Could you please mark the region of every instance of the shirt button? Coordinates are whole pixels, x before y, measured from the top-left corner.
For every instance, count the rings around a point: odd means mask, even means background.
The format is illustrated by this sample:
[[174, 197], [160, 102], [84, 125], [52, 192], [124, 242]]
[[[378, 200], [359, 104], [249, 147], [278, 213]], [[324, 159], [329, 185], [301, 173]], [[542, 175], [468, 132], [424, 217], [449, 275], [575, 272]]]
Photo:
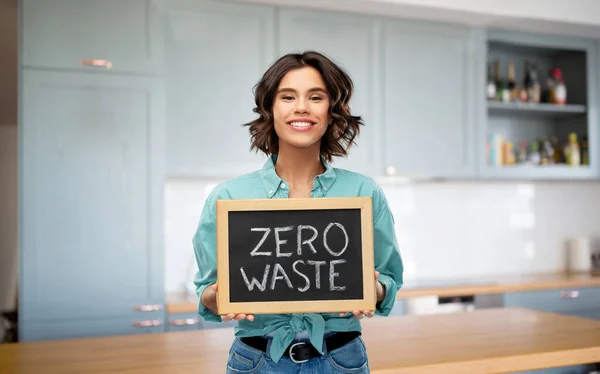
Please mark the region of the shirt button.
[[271, 195], [273, 194], [273, 190], [271, 190], [268, 192], [270, 196]]
[[322, 187], [324, 188], [322, 189], [327, 190], [327, 187], [325, 186]]
[[285, 183], [281, 183], [280, 187], [284, 189], [286, 188], [286, 184]]

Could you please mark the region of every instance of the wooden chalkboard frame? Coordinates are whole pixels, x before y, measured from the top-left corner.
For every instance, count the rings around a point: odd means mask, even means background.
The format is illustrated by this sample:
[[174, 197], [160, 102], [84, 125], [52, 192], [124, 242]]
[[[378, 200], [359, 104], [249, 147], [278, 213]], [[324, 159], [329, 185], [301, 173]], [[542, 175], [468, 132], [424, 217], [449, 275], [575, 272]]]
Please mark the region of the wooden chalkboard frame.
[[[255, 314], [311, 313], [328, 312], [350, 312], [354, 310], [375, 310], [376, 303], [374, 265], [374, 247], [372, 205], [372, 197], [335, 197], [333, 198], [302, 198], [217, 200], [216, 205], [217, 257], [218, 311], [219, 315], [234, 313]], [[348, 300], [325, 300], [261, 302], [230, 302], [229, 271], [229, 212], [238, 211], [293, 210], [316, 210], [342, 209], [360, 209], [362, 237], [362, 250], [363, 298]]]

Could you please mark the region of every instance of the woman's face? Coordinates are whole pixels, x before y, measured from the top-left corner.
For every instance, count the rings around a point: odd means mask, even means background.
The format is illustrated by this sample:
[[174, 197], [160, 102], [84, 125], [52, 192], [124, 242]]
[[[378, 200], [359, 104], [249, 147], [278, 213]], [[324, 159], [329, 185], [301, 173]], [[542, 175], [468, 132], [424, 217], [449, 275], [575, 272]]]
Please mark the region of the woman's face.
[[279, 148], [291, 147], [298, 148], [313, 148], [320, 149], [321, 139], [330, 123], [329, 113], [330, 97], [320, 73], [315, 69], [309, 66], [289, 71], [281, 80], [276, 93], [273, 107], [274, 125], [276, 133], [279, 139]]

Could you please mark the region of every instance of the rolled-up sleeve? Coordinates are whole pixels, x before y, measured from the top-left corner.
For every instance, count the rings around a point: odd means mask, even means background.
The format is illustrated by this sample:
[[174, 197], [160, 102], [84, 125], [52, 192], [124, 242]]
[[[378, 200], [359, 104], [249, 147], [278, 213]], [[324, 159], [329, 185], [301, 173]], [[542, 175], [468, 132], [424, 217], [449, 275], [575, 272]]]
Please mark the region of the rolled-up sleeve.
[[375, 269], [380, 273], [379, 280], [385, 288], [386, 292], [385, 297], [381, 302], [377, 304], [376, 315], [386, 316], [390, 313], [394, 305], [398, 291], [401, 287], [403, 282], [403, 264], [397, 242], [394, 226], [394, 218], [389, 208], [387, 200], [382, 190], [378, 189], [376, 195], [373, 200], [374, 206], [374, 255]]
[[213, 313], [207, 308], [203, 304], [200, 297], [207, 287], [217, 282], [216, 255], [216, 201], [214, 192], [209, 195], [206, 201], [203, 208], [197, 229], [192, 241], [196, 259], [198, 270], [194, 278], [194, 283], [196, 287], [196, 292], [198, 296], [198, 313], [204, 320], [214, 322], [222, 322], [221, 317]]

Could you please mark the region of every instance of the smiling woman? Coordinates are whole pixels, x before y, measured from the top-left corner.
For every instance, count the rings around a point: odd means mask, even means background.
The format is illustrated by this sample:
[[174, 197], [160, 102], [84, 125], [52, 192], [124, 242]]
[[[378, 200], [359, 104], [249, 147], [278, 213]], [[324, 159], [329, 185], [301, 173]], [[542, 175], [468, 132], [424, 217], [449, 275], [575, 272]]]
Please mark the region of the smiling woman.
[[[200, 300], [199, 313], [204, 319], [215, 322], [237, 320], [236, 339], [231, 349], [227, 365], [227, 373], [317, 372], [324, 374], [342, 372], [369, 373], [369, 366], [365, 346], [362, 340], [360, 320], [364, 316], [389, 315], [395, 301], [395, 296], [402, 283], [403, 266], [394, 234], [393, 218], [381, 188], [370, 179], [360, 174], [332, 167], [330, 163], [334, 157], [346, 157], [363, 123], [362, 118], [351, 113], [349, 104], [353, 91], [353, 84], [348, 74], [324, 55], [316, 52], [284, 55], [267, 70], [255, 88], [256, 119], [244, 125], [249, 128], [253, 149], [270, 156], [262, 169], [219, 184], [207, 197], [193, 242], [198, 266], [195, 283]], [[372, 203], [375, 292], [377, 301], [375, 310], [356, 310], [345, 313], [264, 314], [236, 314], [218, 315], [216, 273], [216, 201], [229, 199], [320, 198], [327, 197], [369, 197]], [[285, 268], [278, 264], [266, 265], [257, 273], [246, 273], [245, 262], [238, 265], [244, 280], [239, 287], [253, 287], [266, 288], [268, 279], [271, 288], [282, 286], [293, 287], [287, 275], [300, 270], [292, 265]], [[338, 267], [345, 266], [336, 257], [345, 247], [333, 249], [328, 247], [326, 238], [336, 233], [346, 240], [355, 233], [333, 224], [322, 229], [323, 248], [334, 257], [325, 270], [331, 275], [329, 283], [322, 285], [333, 292], [337, 290]], [[277, 245], [284, 243], [277, 235], [294, 229], [278, 221], [273, 230], [275, 247], [262, 245], [271, 232], [270, 226], [257, 229], [263, 238], [251, 253], [258, 256], [292, 256], [293, 252], [283, 250]], [[297, 285], [302, 291], [309, 283], [318, 284], [319, 267], [300, 269], [303, 282]], [[316, 228], [304, 227], [297, 230], [299, 237], [306, 239]], [[298, 241], [308, 249], [314, 238]], [[235, 260], [244, 262], [238, 255]], [[352, 273], [353, 278], [361, 275]], [[304, 229], [307, 237], [301, 235]]]
[[[353, 83], [348, 74], [321, 54], [314, 52], [306, 52], [302, 54], [291, 54], [281, 57], [267, 72], [256, 88], [256, 110], [259, 114], [259, 118], [244, 125], [249, 126], [252, 139], [252, 148], [268, 154], [276, 154], [281, 153], [279, 148], [288, 146], [303, 147], [317, 147], [321, 156], [330, 162], [335, 157], [345, 157], [360, 131], [360, 127], [363, 123], [362, 118], [351, 114], [349, 104], [352, 97]], [[307, 131], [310, 135], [306, 137], [295, 137], [293, 132], [285, 132], [286, 125], [300, 131]]]

